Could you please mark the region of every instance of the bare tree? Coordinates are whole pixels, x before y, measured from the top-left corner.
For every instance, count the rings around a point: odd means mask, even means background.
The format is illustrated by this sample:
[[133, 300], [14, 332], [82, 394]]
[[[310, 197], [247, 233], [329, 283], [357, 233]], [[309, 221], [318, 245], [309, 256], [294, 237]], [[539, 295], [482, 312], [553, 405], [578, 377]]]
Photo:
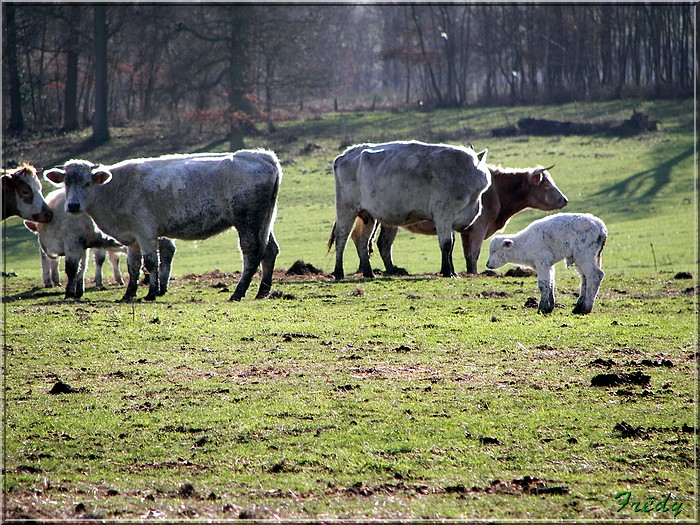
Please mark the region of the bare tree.
[[104, 4], [97, 4], [93, 7], [94, 11], [95, 66], [95, 112], [93, 122], [93, 128], [92, 141], [98, 144], [108, 141], [110, 138], [108, 118], [108, 66], [107, 43], [107, 33], [106, 10]]

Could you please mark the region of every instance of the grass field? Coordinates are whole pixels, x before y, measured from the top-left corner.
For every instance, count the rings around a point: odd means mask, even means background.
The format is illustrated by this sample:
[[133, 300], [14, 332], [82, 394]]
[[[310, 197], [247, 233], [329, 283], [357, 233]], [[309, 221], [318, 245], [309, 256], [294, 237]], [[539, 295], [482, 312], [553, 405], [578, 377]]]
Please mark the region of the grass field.
[[[35, 238], [14, 218], [4, 224], [4, 463], [4, 518], [241, 519], [449, 518], [493, 520], [638, 519], [694, 522], [697, 517], [697, 210], [692, 101], [620, 102], [520, 108], [471, 108], [451, 111], [333, 114], [280, 123], [278, 133], [251, 138], [249, 146], [274, 148], [282, 160], [284, 175], [275, 230], [281, 249], [271, 298], [254, 302], [253, 291], [240, 304], [227, 301], [241, 265], [234, 231], [201, 242], [178, 242], [170, 292], [154, 303], [116, 304], [124, 291], [114, 284], [101, 291], [90, 286], [81, 302], [65, 301], [61, 290], [43, 290]], [[400, 232], [393, 251], [396, 263], [409, 269], [411, 277], [331, 280], [333, 257], [324, 250], [335, 214], [331, 161], [349, 143], [403, 138], [466, 143], [489, 148], [488, 161], [516, 167], [557, 164], [551, 175], [570, 201], [565, 211], [595, 213], [607, 223], [610, 238], [603, 255], [606, 276], [592, 315], [572, 316], [579, 281], [574, 270], [557, 265], [557, 309], [547, 317], [528, 306], [538, 292], [535, 278], [480, 275], [447, 280], [436, 276], [440, 261], [437, 239]], [[84, 136], [34, 137], [31, 142], [4, 143], [4, 157], [47, 167], [75, 156], [101, 162], [174, 151], [225, 150], [218, 136], [205, 136], [186, 144], [148, 130], [122, 129], [107, 146], [79, 153]], [[585, 121], [628, 118], [635, 107], [659, 121], [659, 131], [630, 137], [491, 137], [489, 130], [529, 116]], [[290, 277], [284, 271], [300, 258], [323, 272]], [[511, 221], [505, 231], [516, 231], [545, 213], [526, 210]], [[357, 258], [351, 246], [346, 250], [346, 269], [356, 268]], [[460, 247], [455, 248], [456, 268], [465, 269]]]

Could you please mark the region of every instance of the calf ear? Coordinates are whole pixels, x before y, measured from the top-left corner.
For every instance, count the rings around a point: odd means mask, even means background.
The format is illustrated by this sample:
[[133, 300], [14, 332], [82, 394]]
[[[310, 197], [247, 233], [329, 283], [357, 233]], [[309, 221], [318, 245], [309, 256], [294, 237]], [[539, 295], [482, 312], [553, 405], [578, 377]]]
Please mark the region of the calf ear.
[[504, 239], [502, 243], [502, 246], [507, 249], [513, 248], [512, 247], [514, 243], [511, 239]]
[[483, 150], [483, 151], [477, 154], [477, 159], [478, 157], [479, 162], [484, 162], [486, 158], [488, 150], [486, 149]]
[[61, 186], [65, 179], [65, 170], [58, 168], [53, 168], [44, 172], [44, 177], [50, 181], [54, 186]]
[[112, 174], [106, 169], [102, 168], [98, 168], [92, 171], [92, 179], [95, 184], [105, 184], [111, 180]]
[[35, 233], [38, 233], [37, 223], [31, 221], [25, 220], [24, 223], [25, 227], [29, 230]]
[[13, 177], [9, 175], [5, 176], [4, 174], [2, 177], [2, 186], [3, 192], [8, 192], [8, 193], [13, 191], [15, 187], [15, 181]]

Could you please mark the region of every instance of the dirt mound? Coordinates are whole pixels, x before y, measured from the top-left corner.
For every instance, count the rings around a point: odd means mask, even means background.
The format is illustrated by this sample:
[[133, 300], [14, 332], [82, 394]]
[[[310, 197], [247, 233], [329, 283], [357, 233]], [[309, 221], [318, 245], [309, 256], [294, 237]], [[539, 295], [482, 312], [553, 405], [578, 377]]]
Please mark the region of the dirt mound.
[[291, 267], [286, 271], [286, 275], [318, 275], [323, 273], [323, 271], [317, 268], [310, 263], [306, 263], [300, 259], [293, 263]]

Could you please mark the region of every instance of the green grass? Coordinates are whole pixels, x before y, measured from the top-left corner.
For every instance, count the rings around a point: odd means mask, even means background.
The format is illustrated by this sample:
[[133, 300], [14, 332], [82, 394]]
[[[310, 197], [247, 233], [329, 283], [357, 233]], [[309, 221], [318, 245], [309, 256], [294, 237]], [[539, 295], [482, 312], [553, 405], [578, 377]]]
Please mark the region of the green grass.
[[[327, 518], [596, 519], [667, 519], [692, 521], [697, 516], [696, 437], [687, 427], [697, 427], [697, 256], [691, 103], [674, 101], [640, 105], [661, 123], [659, 132], [629, 138], [585, 137], [492, 139], [487, 130], [529, 115], [582, 120], [628, 117], [636, 103], [620, 101], [602, 104], [403, 113], [340, 114], [280, 124], [280, 134], [252, 139], [251, 145], [275, 148], [285, 165], [276, 232], [282, 250], [277, 265], [282, 270], [299, 258], [329, 272], [334, 260], [324, 250], [334, 215], [331, 163], [345, 137], [358, 141], [403, 138], [471, 142], [489, 149], [489, 160], [511, 166], [558, 163], [551, 173], [570, 201], [567, 211], [593, 212], [605, 219], [611, 234], [603, 256], [606, 275], [592, 315], [572, 316], [578, 285], [576, 272], [558, 265], [556, 310], [546, 318], [524, 304], [538, 293], [535, 278], [491, 277], [438, 278], [439, 253], [436, 238], [399, 233], [394, 259], [414, 275], [404, 278], [349, 279], [335, 283], [327, 275], [290, 278], [276, 271], [273, 299], [229, 303], [220, 286], [232, 284], [240, 267], [235, 231], [196, 243], [178, 242], [170, 292], [154, 303], [119, 304], [122, 288], [88, 289], [82, 302], [63, 301], [61, 291], [40, 289], [40, 269], [34, 237], [13, 219], [5, 223], [4, 268], [19, 275], [4, 279], [4, 509], [8, 518]], [[684, 505], [679, 515], [621, 509], [615, 495], [628, 489], [635, 500], [662, 499], [669, 493]], [[598, 374], [649, 375], [649, 383], [597, 387], [590, 384]], [[150, 154], [118, 142], [83, 157], [102, 161], [120, 153]], [[543, 213], [528, 210], [511, 220], [506, 231], [516, 231]], [[50, 394], [59, 380], [75, 389], [72, 393]], [[352, 246], [346, 251], [346, 269], [358, 264]], [[310, 154], [299, 153], [309, 141], [321, 146]], [[456, 267], [465, 267], [460, 248], [456, 248]], [[679, 271], [692, 272], [693, 280], [674, 278]]]

